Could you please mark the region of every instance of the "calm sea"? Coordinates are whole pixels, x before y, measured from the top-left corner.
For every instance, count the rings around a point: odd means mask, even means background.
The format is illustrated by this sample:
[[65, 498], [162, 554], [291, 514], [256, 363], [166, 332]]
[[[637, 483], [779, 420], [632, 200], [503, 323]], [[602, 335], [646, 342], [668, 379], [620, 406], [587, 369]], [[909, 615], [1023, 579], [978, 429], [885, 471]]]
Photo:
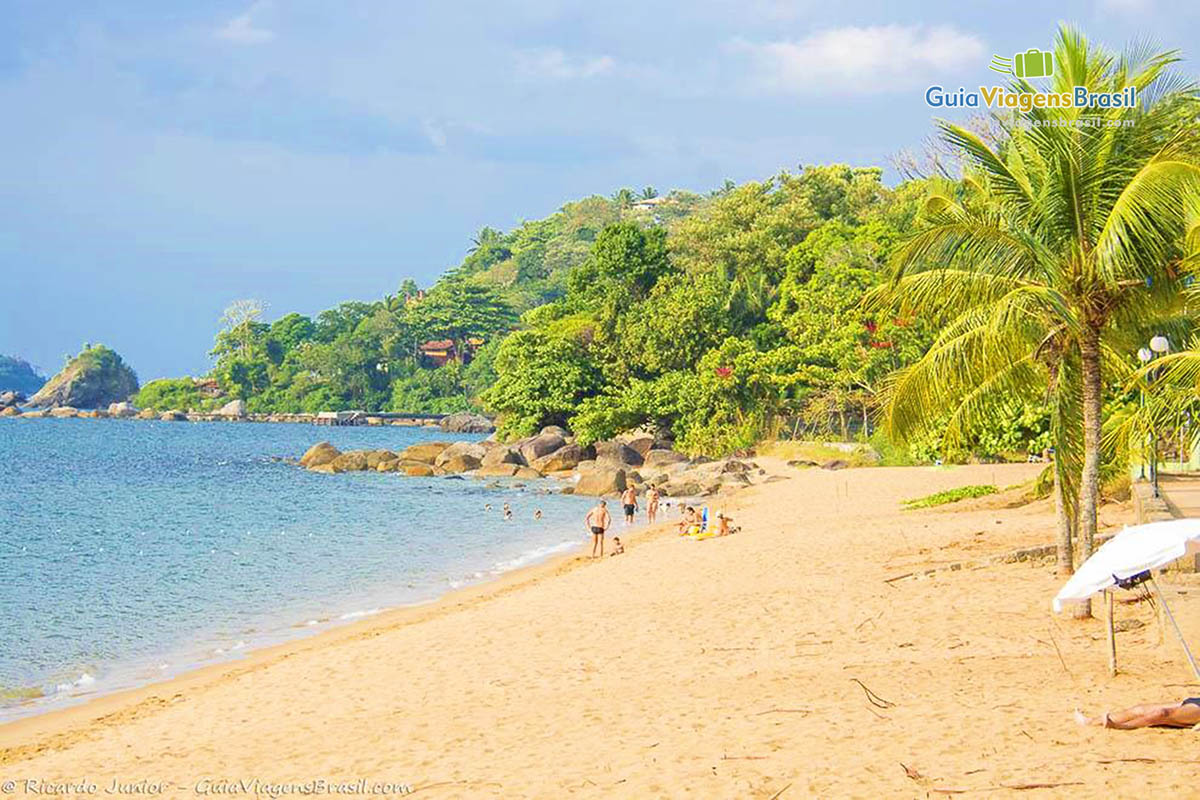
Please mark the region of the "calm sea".
[[[0, 719], [27, 714], [93, 694], [165, 678], [191, 667], [237, 656], [250, 648], [295, 637], [388, 608], [430, 600], [452, 589], [581, 545], [587, 499], [553, 493], [550, 482], [498, 488], [470, 479], [404, 477], [393, 473], [314, 474], [276, 459], [299, 456], [313, 443], [326, 438], [340, 448], [401, 449], [417, 441], [448, 438], [436, 431], [407, 428], [324, 428], [285, 424], [199, 424], [108, 420], [0, 419]], [[514, 517], [506, 523], [500, 508], [508, 501]]]

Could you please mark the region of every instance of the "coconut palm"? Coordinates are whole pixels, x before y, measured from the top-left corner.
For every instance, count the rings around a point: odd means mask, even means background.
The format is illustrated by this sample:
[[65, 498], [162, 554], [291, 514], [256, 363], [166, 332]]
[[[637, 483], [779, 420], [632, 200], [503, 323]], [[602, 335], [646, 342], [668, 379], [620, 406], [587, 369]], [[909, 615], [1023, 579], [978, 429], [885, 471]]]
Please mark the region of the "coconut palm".
[[[942, 138], [963, 155], [967, 173], [957, 193], [937, 186], [922, 209], [923, 226], [896, 251], [887, 297], [908, 311], [951, 322], [923, 368], [931, 379], [955, 379], [946, 389], [928, 388], [906, 403], [902, 384], [887, 411], [886, 423], [898, 429], [946, 410], [936, 403], [939, 392], [974, 386], [977, 402], [966, 398], [961, 410], [964, 421], [991, 402], [984, 396], [1043, 384], [1062, 407], [1054, 439], [1062, 454], [1055, 476], [1069, 484], [1070, 453], [1079, 450], [1078, 538], [1083, 559], [1090, 555], [1096, 530], [1101, 454], [1101, 402], [1105, 378], [1106, 338], [1141, 326], [1179, 294], [1181, 242], [1193, 196], [1200, 193], [1200, 140], [1194, 122], [1197, 110], [1196, 90], [1168, 72], [1176, 54], [1130, 50], [1117, 57], [1090, 43], [1075, 29], [1063, 26], [1055, 39], [1053, 93], [1070, 93], [1076, 85], [1104, 93], [1136, 86], [1141, 103], [1131, 108], [1035, 108], [1002, 120], [1006, 134], [992, 143], [956, 124], [939, 122]], [[1037, 92], [1026, 80], [1015, 80], [1012, 91]], [[1072, 429], [1069, 407], [1079, 403], [1079, 427]], [[1110, 349], [1108, 363], [1121, 363], [1119, 353]]]

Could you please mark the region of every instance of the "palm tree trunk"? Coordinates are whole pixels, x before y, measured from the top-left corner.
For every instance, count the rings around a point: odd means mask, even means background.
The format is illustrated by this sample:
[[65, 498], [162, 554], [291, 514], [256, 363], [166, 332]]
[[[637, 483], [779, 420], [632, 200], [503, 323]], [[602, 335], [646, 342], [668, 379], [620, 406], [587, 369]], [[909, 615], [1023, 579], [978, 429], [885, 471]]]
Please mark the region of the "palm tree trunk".
[[1055, 453], [1053, 467], [1053, 488], [1058, 532], [1056, 558], [1058, 575], [1068, 576], [1073, 573], [1073, 563], [1072, 522], [1065, 496], [1065, 483], [1059, 453]]
[[[1101, 452], [1101, 422], [1102, 386], [1099, 327], [1093, 323], [1087, 325], [1081, 339], [1080, 346], [1082, 381], [1083, 441], [1084, 449], [1083, 466], [1080, 480], [1079, 525], [1080, 562], [1085, 561], [1091, 555], [1097, 528], [1097, 513], [1099, 502], [1099, 472]], [[1078, 605], [1074, 617], [1091, 617], [1090, 601]]]

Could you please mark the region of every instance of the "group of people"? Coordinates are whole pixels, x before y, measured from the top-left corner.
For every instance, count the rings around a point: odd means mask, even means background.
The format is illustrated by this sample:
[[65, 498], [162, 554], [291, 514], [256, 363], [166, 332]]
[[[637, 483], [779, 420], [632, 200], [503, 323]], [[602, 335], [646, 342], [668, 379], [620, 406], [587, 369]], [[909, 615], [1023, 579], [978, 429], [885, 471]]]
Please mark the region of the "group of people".
[[[711, 530], [707, 529], [707, 520], [692, 506], [680, 506], [682, 516], [678, 525], [680, 535], [690, 535], [696, 538], [707, 538], [711, 536], [724, 536], [738, 532], [740, 528], [730, 526], [733, 519], [719, 511], [716, 516], [716, 522]], [[584, 522], [593, 539], [592, 558], [604, 557], [605, 535], [613, 523], [605, 499], [600, 499], [586, 514]], [[637, 489], [630, 485], [622, 493], [620, 499], [626, 525], [632, 524], [640, 507]], [[661, 493], [654, 484], [650, 484], [646, 492], [647, 509], [647, 521], [651, 524], [656, 522], [662, 499]], [[614, 548], [612, 555], [623, 553], [624, 548], [618, 536], [613, 538]]]

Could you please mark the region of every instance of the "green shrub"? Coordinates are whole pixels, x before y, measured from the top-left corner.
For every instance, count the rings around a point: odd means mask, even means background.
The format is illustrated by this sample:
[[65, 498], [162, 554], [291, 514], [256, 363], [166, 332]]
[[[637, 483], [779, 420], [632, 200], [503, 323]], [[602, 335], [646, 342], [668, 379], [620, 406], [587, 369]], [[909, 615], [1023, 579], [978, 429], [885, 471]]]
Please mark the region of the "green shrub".
[[901, 501], [907, 509], [916, 509], [932, 507], [960, 501], [966, 499], [976, 498], [994, 494], [999, 491], [995, 485], [971, 485], [935, 493], [924, 497]]

